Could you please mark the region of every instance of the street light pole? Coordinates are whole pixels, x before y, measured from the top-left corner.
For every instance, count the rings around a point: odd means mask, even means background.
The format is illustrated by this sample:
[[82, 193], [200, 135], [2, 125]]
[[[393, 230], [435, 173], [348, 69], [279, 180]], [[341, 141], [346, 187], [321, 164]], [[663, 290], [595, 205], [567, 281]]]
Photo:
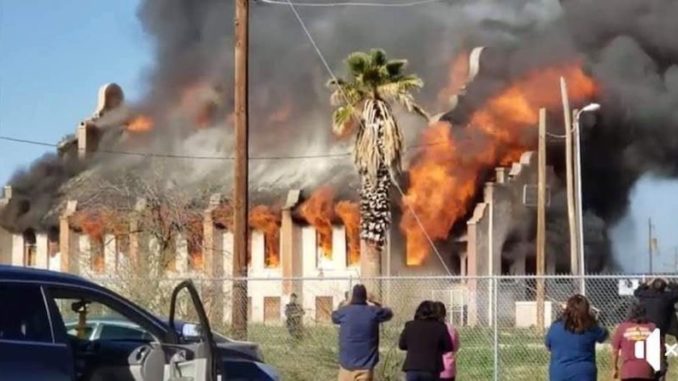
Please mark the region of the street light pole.
[[585, 296], [585, 282], [584, 277], [586, 274], [584, 250], [583, 216], [582, 193], [581, 157], [580, 140], [580, 116], [586, 112], [593, 112], [600, 109], [600, 105], [596, 103], [592, 103], [575, 112], [574, 117], [574, 124], [575, 140], [574, 144], [575, 156], [576, 159], [574, 167], [576, 183], [577, 200], [576, 205], [577, 209], [578, 245], [581, 281], [580, 286], [580, 293]]

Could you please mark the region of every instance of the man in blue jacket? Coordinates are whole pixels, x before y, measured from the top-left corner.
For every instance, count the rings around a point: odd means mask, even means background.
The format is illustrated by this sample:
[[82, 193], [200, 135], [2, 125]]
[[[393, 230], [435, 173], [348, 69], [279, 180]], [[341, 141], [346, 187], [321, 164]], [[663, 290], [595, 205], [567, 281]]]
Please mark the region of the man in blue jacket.
[[332, 313], [333, 323], [340, 325], [339, 340], [339, 357], [340, 367], [338, 381], [373, 381], [373, 370], [379, 360], [379, 324], [390, 320], [393, 316], [392, 310], [385, 308], [373, 300], [369, 300], [365, 286], [358, 283], [353, 289], [350, 304], [340, 308]]

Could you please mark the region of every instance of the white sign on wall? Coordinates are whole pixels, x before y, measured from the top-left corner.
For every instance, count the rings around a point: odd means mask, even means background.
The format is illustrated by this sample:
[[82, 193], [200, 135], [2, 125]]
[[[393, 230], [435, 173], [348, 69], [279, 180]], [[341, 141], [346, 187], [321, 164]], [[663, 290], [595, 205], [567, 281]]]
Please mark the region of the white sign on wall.
[[633, 296], [634, 291], [639, 287], [640, 283], [640, 279], [620, 279], [618, 282], [618, 294], [621, 296]]

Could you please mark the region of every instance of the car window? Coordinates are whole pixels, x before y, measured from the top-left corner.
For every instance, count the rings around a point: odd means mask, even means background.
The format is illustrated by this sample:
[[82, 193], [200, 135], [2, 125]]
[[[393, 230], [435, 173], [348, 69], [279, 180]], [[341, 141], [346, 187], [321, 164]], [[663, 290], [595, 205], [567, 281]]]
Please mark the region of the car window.
[[108, 306], [100, 302], [76, 297], [60, 297], [58, 296], [53, 298], [65, 324], [65, 328], [69, 336], [83, 340], [133, 340], [154, 341], [154, 338], [142, 328], [124, 316]]
[[53, 340], [51, 328], [42, 292], [38, 286], [7, 283], [8, 284], [0, 284], [0, 306], [3, 306], [3, 311], [0, 315], [0, 340], [5, 340], [39, 342], [52, 343]]
[[[67, 334], [71, 336], [77, 336], [77, 329], [78, 323], [68, 323], [67, 325], [66, 323]], [[90, 324], [85, 324], [84, 329], [84, 336], [88, 337], [92, 337], [91, 336], [94, 330], [94, 325]]]
[[140, 328], [136, 328], [126, 327], [122, 326], [103, 323], [101, 326], [101, 331], [99, 335], [99, 339], [104, 340], [147, 340], [151, 339], [150, 335]]

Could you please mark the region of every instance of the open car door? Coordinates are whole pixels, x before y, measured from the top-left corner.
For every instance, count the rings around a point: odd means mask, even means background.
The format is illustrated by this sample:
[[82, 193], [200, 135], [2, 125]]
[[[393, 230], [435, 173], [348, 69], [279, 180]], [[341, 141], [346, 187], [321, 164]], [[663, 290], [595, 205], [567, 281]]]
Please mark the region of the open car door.
[[197, 342], [182, 343], [178, 334], [174, 343], [153, 343], [147, 346], [139, 348], [132, 356], [142, 363], [142, 376], [144, 381], [220, 381], [222, 376], [217, 363], [216, 346], [208, 319], [196, 288], [190, 280], [186, 280], [177, 285], [172, 294], [169, 319], [170, 327], [176, 327], [175, 318], [177, 298], [180, 292], [185, 289], [189, 294], [193, 305], [198, 316], [200, 325], [199, 332], [201, 340]]

